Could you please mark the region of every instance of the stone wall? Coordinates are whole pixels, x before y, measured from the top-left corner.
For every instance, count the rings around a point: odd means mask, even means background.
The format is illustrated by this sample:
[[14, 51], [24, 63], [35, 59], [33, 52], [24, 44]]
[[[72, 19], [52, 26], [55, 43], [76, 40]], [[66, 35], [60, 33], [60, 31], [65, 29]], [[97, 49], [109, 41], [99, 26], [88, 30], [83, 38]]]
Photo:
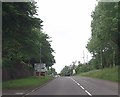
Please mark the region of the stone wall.
[[12, 67], [15, 67], [11, 69], [7, 68], [2, 68], [2, 81], [11, 80], [12, 79], [16, 79], [28, 77], [33, 75], [34, 73], [33, 69], [28, 66], [25, 64], [16, 64]]

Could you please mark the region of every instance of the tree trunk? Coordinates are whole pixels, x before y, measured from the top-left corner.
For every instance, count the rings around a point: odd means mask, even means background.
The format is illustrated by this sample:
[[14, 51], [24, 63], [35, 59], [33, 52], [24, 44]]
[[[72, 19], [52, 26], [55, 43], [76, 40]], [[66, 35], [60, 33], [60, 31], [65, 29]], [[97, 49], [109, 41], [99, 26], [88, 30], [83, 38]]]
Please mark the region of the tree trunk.
[[102, 50], [100, 50], [101, 57], [101, 61], [102, 71], [104, 67], [103, 64], [103, 54]]
[[115, 53], [116, 53], [114, 48], [113, 51], [113, 67], [115, 67]]

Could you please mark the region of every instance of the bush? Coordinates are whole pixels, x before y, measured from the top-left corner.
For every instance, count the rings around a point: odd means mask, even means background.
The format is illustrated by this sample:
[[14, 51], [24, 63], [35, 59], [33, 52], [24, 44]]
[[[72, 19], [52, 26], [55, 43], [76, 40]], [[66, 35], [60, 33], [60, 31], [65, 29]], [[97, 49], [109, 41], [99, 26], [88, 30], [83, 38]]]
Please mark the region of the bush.
[[78, 65], [77, 69], [76, 67], [76, 72], [77, 74], [85, 72], [87, 72], [94, 69], [94, 66], [92, 65], [86, 64], [88, 65]]

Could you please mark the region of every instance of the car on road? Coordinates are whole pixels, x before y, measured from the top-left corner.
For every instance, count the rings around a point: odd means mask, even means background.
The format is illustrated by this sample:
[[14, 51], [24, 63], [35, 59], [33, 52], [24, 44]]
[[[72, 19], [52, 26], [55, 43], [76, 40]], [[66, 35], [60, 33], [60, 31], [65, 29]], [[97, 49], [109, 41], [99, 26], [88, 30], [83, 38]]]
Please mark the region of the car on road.
[[53, 77], [60, 77], [60, 75], [56, 75]]

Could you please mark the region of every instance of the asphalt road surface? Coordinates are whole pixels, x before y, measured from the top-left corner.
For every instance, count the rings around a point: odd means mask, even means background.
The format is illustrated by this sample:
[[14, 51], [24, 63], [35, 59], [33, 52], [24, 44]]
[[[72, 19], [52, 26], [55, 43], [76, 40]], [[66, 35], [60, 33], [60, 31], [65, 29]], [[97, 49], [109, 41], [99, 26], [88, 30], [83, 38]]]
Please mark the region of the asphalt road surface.
[[36, 90], [32, 90], [32, 91], [26, 94], [27, 95], [87, 95], [91, 96], [96, 95], [118, 95], [118, 85], [119, 84], [108, 81], [96, 79], [84, 77], [72, 76], [74, 77], [59, 77], [54, 79], [45, 85]]

